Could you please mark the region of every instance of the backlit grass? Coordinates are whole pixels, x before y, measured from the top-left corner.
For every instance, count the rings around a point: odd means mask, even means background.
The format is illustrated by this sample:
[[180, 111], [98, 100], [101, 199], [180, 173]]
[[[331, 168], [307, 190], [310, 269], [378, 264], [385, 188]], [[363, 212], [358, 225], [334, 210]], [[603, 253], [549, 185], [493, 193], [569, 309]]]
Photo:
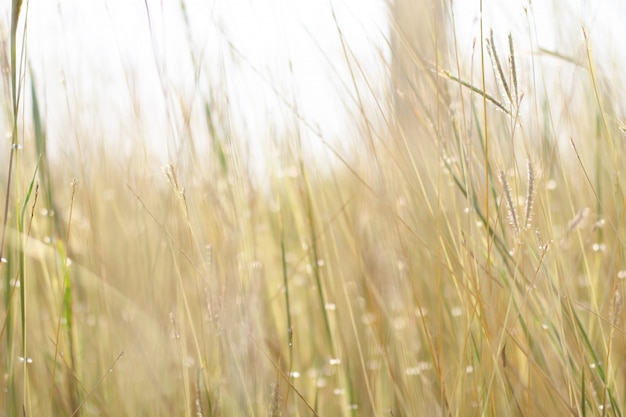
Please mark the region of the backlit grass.
[[[354, 71], [349, 103], [356, 103], [353, 136], [339, 142], [319, 136], [328, 159], [317, 158], [304, 138], [310, 131], [294, 111], [294, 130], [283, 137], [273, 139], [263, 155], [250, 154], [245, 138], [235, 137], [233, 108], [213, 97], [196, 97], [196, 112], [171, 99], [171, 117], [180, 118], [179, 151], [164, 168], [150, 152], [148, 138], [136, 138], [122, 151], [105, 146], [106, 134], [75, 126], [60, 157], [50, 158], [42, 92], [22, 45], [26, 7], [15, 0], [3, 67], [6, 124], [13, 126], [2, 157], [3, 224], [0, 353], [2, 415], [131, 416], [314, 416], [453, 416], [622, 415], [626, 396], [626, 342], [622, 293], [626, 277], [624, 257], [624, 126], [614, 94], [622, 88], [596, 61], [586, 32], [580, 31], [581, 55], [569, 57], [564, 51], [516, 51], [515, 38], [483, 28], [468, 63], [462, 55], [450, 12], [444, 9], [430, 30], [432, 44], [424, 49], [390, 9], [391, 59], [381, 62], [393, 91], [380, 95]], [[549, 71], [573, 75], [570, 84], [554, 84]]]

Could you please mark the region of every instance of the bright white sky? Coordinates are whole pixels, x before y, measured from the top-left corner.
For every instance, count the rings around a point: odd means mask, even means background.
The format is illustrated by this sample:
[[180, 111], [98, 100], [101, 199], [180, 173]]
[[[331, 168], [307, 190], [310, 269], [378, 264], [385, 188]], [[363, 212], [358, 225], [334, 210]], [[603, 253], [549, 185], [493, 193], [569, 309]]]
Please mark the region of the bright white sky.
[[[151, 147], [167, 162], [168, 144], [181, 128], [176, 112], [168, 119], [168, 109], [177, 109], [180, 101], [197, 113], [202, 110], [197, 99], [209, 93], [232, 103], [231, 119], [238, 124], [232, 127], [248, 138], [253, 152], [267, 139], [293, 131], [293, 106], [309, 124], [328, 138], [336, 138], [347, 133], [349, 124], [344, 105], [349, 102], [350, 78], [331, 7], [351, 52], [375, 88], [385, 89], [384, 67], [380, 57], [386, 57], [387, 15], [385, 0], [185, 0], [190, 24], [184, 24], [179, 0], [30, 0], [28, 12], [28, 53], [44, 104], [50, 139], [58, 145], [67, 144], [68, 127], [82, 124], [93, 132], [130, 139], [144, 136], [149, 138]], [[507, 33], [512, 32], [520, 55], [531, 50], [528, 25], [534, 25], [542, 47], [565, 53], [580, 42], [582, 25], [589, 29], [598, 59], [626, 68], [623, 50], [626, 7], [617, 7], [618, 1], [533, 1], [530, 21], [523, 14], [528, 1], [484, 0], [485, 27], [493, 27], [504, 52]], [[455, 8], [459, 46], [467, 59], [471, 56], [472, 41], [479, 37], [478, 1], [456, 1]], [[190, 58], [190, 49], [202, 67], [197, 78]], [[132, 116], [131, 96], [137, 102], [140, 115]], [[10, 2], [3, 2], [4, 19], [8, 23]], [[123, 118], [136, 121], [137, 126], [124, 126]], [[557, 44], [558, 40], [572, 38], [572, 45]], [[69, 119], [68, 107], [73, 109], [73, 119]], [[97, 136], [94, 140], [113, 140]]]

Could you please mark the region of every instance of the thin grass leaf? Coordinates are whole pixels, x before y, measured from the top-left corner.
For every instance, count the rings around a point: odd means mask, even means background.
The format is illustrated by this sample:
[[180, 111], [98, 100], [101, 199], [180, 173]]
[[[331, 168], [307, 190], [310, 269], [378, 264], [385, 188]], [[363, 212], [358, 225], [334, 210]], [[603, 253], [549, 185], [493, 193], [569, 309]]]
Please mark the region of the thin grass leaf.
[[[279, 221], [280, 225], [281, 253], [283, 283], [285, 290], [285, 302], [287, 325], [287, 338], [289, 357], [289, 371], [288, 375], [292, 375], [293, 359], [293, 327], [291, 311], [291, 305], [289, 295], [289, 285], [287, 267], [287, 262], [285, 246], [285, 234], [282, 214], [281, 212]], [[288, 388], [286, 395], [288, 399], [290, 390]]]
[[587, 407], [586, 408], [587, 399], [586, 394], [585, 373], [585, 368], [583, 368], [581, 372], [581, 402], [580, 406], [582, 414], [583, 417], [586, 417], [587, 413], [586, 411]]
[[19, 246], [18, 250], [19, 256], [19, 280], [21, 308], [22, 332], [23, 356], [25, 358], [27, 357], [26, 348], [26, 298], [25, 289], [26, 285], [25, 280], [25, 262], [24, 249], [22, 245], [26, 244], [23, 242], [24, 220], [26, 209], [31, 196], [37, 172], [36, 168], [32, 177], [23, 203], [21, 208], [18, 226]]
[[311, 261], [313, 273], [315, 280], [317, 289], [317, 293], [321, 307], [326, 334], [332, 355], [335, 356], [335, 347], [329, 320], [321, 277], [319, 265], [320, 258], [318, 249], [317, 234], [315, 230], [315, 221], [313, 213], [313, 203], [306, 173], [303, 166], [301, 166], [304, 185], [304, 196], [306, 207], [306, 213], [309, 230], [310, 243], [311, 247]]
[[622, 416], [620, 404], [615, 397], [613, 391], [607, 384], [608, 383], [606, 373], [597, 353], [593, 345], [592, 339], [577, 313], [571, 307], [571, 305], [565, 306], [574, 320], [576, 326], [584, 342], [584, 346], [586, 347], [588, 352], [591, 357], [592, 361], [595, 365], [594, 369], [605, 387], [612, 408], [617, 416]]
[[[48, 157], [47, 142], [47, 137], [41, 112], [34, 74], [32, 68], [28, 68], [31, 78], [31, 104], [35, 137], [35, 147], [39, 160], [39, 179], [44, 191], [45, 207], [53, 220], [52, 224], [58, 237], [66, 235], [62, 229], [61, 218], [53, 214], [58, 212], [55, 204], [54, 197], [53, 182], [51, 181], [50, 168], [50, 162]], [[48, 234], [52, 235], [52, 229], [50, 229]]]
[[210, 105], [208, 101], [204, 102], [205, 117], [213, 149], [217, 157], [221, 171], [221, 175], [227, 175], [228, 171], [228, 162], [226, 154], [224, 150], [224, 146], [222, 142], [218, 136], [216, 127], [213, 118]]
[[441, 75], [443, 75], [453, 81], [454, 81], [467, 88], [483, 97], [487, 101], [491, 103], [506, 114], [511, 116], [511, 112], [501, 103], [492, 96], [485, 92], [480, 88], [473, 85], [472, 84], [460, 79], [447, 70], [443, 70]]
[[22, 0], [12, 0], [11, 17], [11, 77], [12, 89], [13, 107], [14, 115], [17, 115], [18, 100], [17, 81], [17, 64], [16, 60], [17, 42], [16, 37], [22, 3]]

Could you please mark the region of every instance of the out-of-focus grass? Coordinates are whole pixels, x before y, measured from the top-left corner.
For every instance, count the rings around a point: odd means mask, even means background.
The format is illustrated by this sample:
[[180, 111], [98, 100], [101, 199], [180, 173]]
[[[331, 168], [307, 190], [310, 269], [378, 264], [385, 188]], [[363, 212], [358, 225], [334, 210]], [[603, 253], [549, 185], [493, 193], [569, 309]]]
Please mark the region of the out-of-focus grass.
[[[512, 39], [498, 43], [498, 35], [483, 30], [484, 46], [475, 51], [479, 69], [467, 70], [456, 58], [454, 31], [436, 48], [422, 49], [397, 20], [390, 72], [401, 90], [379, 99], [380, 119], [354, 121], [365, 127], [348, 155], [326, 142], [338, 163], [329, 168], [312, 162], [299, 139], [299, 131], [279, 142], [280, 159], [271, 163], [267, 179], [254, 178], [240, 141], [232, 137], [210, 98], [202, 99], [204, 134], [189, 130], [189, 144], [210, 141], [211, 146], [192, 146], [181, 162], [159, 169], [141, 144], [127, 156], [93, 142], [76, 150], [71, 159], [49, 160], [46, 145], [46, 124], [38, 97], [40, 85], [30, 84], [30, 109], [14, 105], [13, 155], [3, 174], [7, 207], [2, 272], [3, 313], [0, 350], [3, 394], [0, 398], [3, 415], [188, 415], [217, 416], [254, 415], [455, 415], [623, 415], [626, 382], [623, 295], [626, 272], [622, 250], [624, 235], [623, 155], [618, 108], [611, 105], [604, 75], [590, 53], [577, 81], [589, 99], [573, 111], [575, 118], [559, 118], [555, 112], [568, 106], [567, 91], [547, 93], [533, 74], [542, 70], [541, 55], [516, 55]], [[25, 94], [16, 77], [25, 66], [11, 53], [14, 98]], [[427, 59], [436, 49], [447, 58]], [[561, 130], [572, 132], [570, 141], [562, 140]]]

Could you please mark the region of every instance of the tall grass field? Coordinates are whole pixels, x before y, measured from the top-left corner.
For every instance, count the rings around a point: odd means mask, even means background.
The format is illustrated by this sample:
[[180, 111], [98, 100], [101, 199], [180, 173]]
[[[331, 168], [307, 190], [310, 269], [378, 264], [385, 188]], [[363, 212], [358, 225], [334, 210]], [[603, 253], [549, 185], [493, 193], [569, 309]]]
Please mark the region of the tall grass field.
[[[223, 72], [224, 81], [198, 90], [189, 101], [160, 67], [154, 94], [165, 99], [170, 153], [165, 160], [154, 152], [150, 135], [136, 126], [164, 122], [129, 98], [127, 118], [118, 121], [120, 146], [114, 145], [106, 111], [84, 102], [69, 78], [62, 105], [52, 105], [39, 67], [29, 58], [29, 15], [39, 3], [14, 0], [3, 25], [0, 50], [2, 125], [8, 133], [0, 147], [1, 254], [0, 275], [0, 416], [396, 416], [623, 416], [626, 409], [626, 333], [623, 303], [626, 281], [625, 138], [624, 89], [619, 68], [594, 54], [600, 45], [593, 28], [573, 23], [570, 40], [549, 48], [538, 35], [537, 18], [531, 2], [513, 12], [526, 32], [512, 34], [491, 28], [482, 18], [491, 2], [476, 2], [473, 37], [459, 31], [451, 1], [388, 1], [384, 49], [379, 52], [378, 79], [368, 77], [329, 2], [328, 15], [336, 19], [326, 30], [338, 39], [340, 61], [333, 54], [330, 65], [348, 69], [349, 77], [335, 80], [349, 117], [347, 133], [338, 139], [322, 134], [276, 80], [268, 81], [287, 108], [288, 132], [266, 129], [268, 139], [260, 146], [239, 132], [242, 108], [229, 99], [225, 84], [238, 82]], [[207, 69], [220, 63], [204, 60], [202, 51], [189, 47], [187, 63], [203, 86]], [[165, 36], [153, 19], [157, 2], [145, 2], [145, 27], [156, 44]], [[49, 119], [60, 112], [69, 115], [65, 123], [52, 126]], [[238, 54], [223, 31], [224, 53]], [[187, 16], [187, 1], [179, 1], [180, 16]]]

